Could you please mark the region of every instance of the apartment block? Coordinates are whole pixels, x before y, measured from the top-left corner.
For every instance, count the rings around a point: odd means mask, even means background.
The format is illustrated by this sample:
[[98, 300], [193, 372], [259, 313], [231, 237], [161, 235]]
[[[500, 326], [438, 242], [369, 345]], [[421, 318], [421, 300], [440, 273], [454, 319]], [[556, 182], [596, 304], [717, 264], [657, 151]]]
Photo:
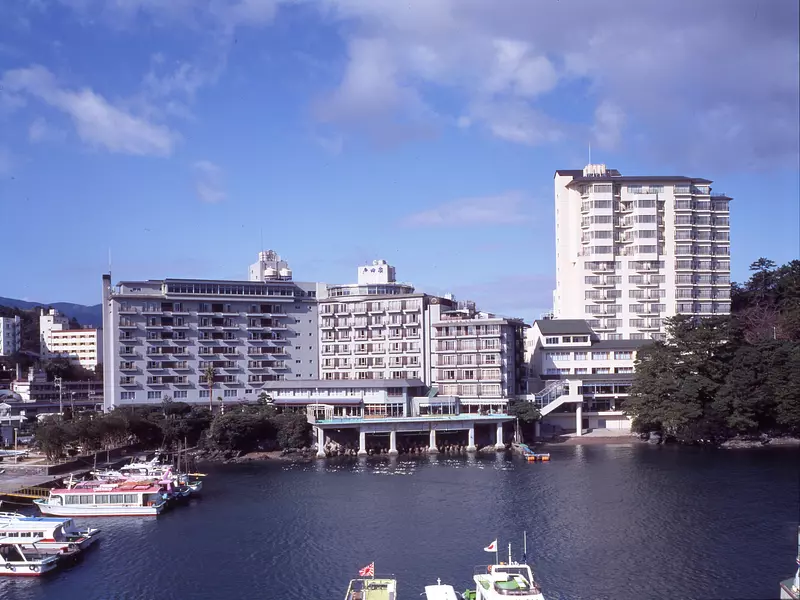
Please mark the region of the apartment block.
[[21, 324], [19, 315], [14, 317], [0, 317], [0, 356], [7, 356], [19, 351], [21, 346]]
[[438, 320], [432, 321], [432, 383], [442, 395], [459, 397], [461, 405], [469, 412], [476, 412], [504, 407], [509, 399], [525, 392], [524, 330], [527, 326], [521, 320], [502, 318], [490, 313], [477, 311], [473, 303], [458, 303], [455, 307], [445, 308], [440, 311]]
[[40, 317], [40, 353], [43, 358], [67, 358], [74, 364], [81, 366], [87, 369], [94, 370], [102, 360], [102, 336], [100, 330], [92, 328], [69, 329], [69, 319], [54, 309], [42, 309]]
[[128, 404], [158, 403], [168, 396], [177, 401], [209, 403], [209, 386], [204, 373], [209, 366], [215, 369], [213, 387], [214, 403], [219, 397], [225, 402], [255, 401], [268, 382], [290, 380], [313, 380], [319, 377], [319, 354], [317, 296], [326, 292], [323, 284], [295, 282], [287, 265], [272, 251], [260, 253], [257, 262], [250, 267], [248, 280], [171, 279], [121, 282], [113, 287], [109, 275], [103, 276], [103, 296], [106, 361], [104, 376], [106, 407]]
[[582, 170], [557, 170], [554, 177], [556, 218], [556, 289], [554, 293], [554, 315], [556, 319], [585, 319], [600, 337], [607, 340], [630, 339], [664, 339], [664, 318], [678, 315], [706, 316], [730, 313], [730, 197], [712, 191], [710, 180], [680, 176], [626, 176], [603, 165], [588, 165]]

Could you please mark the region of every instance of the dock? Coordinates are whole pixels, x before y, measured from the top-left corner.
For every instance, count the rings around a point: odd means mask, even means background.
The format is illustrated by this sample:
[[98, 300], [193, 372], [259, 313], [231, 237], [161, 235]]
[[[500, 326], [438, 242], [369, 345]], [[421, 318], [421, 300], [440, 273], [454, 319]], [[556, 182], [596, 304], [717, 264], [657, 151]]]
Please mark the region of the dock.
[[518, 443], [513, 445], [528, 462], [550, 462], [550, 453], [538, 453], [531, 449], [527, 444], [522, 443]]

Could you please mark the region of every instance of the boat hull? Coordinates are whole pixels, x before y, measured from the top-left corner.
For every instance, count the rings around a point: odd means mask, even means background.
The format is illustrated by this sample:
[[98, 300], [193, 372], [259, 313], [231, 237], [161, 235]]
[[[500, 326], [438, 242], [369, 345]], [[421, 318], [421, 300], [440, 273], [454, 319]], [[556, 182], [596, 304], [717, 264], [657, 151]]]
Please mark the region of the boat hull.
[[52, 559], [41, 561], [36, 561], [32, 563], [18, 561], [4, 562], [0, 558], [0, 576], [5, 576], [34, 577], [41, 576], [55, 569], [58, 564], [58, 559], [54, 556]]
[[103, 505], [51, 505], [44, 502], [34, 501], [43, 515], [49, 516], [66, 517], [105, 517], [134, 516], [156, 516], [162, 512], [164, 505], [162, 504], [151, 506], [125, 506]]

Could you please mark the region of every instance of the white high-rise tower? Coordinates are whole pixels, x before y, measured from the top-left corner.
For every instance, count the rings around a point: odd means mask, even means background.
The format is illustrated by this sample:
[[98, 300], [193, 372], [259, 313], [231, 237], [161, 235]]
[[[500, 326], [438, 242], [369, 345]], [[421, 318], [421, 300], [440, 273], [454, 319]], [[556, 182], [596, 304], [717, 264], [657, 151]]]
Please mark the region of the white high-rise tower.
[[623, 176], [616, 170], [590, 164], [582, 170], [557, 170], [554, 177], [555, 193], [557, 286], [554, 295], [554, 317], [585, 319], [603, 339], [661, 339], [664, 335], [663, 319], [678, 314], [705, 316], [730, 313], [730, 245], [729, 196], [712, 192], [709, 180], [679, 176]]

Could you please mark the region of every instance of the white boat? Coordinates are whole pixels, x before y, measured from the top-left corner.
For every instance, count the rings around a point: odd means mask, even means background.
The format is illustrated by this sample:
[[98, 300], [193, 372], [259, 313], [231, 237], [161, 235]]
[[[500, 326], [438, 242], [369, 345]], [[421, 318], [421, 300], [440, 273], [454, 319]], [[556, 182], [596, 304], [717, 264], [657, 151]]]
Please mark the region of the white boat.
[[48, 498], [33, 500], [43, 515], [64, 517], [113, 516], [155, 516], [161, 513], [166, 504], [165, 494], [162, 487], [148, 483], [129, 482], [121, 484], [109, 484], [98, 481], [99, 485], [58, 489], [51, 490]]
[[79, 529], [71, 518], [32, 517], [11, 513], [0, 513], [0, 539], [4, 543], [19, 544], [25, 549], [37, 550], [45, 554], [73, 554], [87, 549], [99, 539], [100, 530], [95, 528]]
[[345, 600], [396, 600], [397, 586], [396, 580], [391, 578], [379, 578], [370, 577], [366, 578], [359, 578], [351, 580], [346, 593]]
[[0, 576], [40, 576], [56, 568], [60, 560], [60, 556], [56, 554], [44, 554], [32, 549], [26, 549], [21, 544], [6, 543], [0, 540]]
[[437, 585], [430, 585], [425, 587], [425, 594], [426, 600], [459, 600], [459, 597], [452, 586], [444, 584], [441, 584], [441, 580], [437, 579]]
[[526, 564], [511, 562], [507, 564], [499, 564], [477, 567], [473, 578], [476, 585], [474, 599], [479, 600], [504, 600], [511, 597], [515, 600], [545, 600], [540, 588], [534, 579], [531, 568]]

